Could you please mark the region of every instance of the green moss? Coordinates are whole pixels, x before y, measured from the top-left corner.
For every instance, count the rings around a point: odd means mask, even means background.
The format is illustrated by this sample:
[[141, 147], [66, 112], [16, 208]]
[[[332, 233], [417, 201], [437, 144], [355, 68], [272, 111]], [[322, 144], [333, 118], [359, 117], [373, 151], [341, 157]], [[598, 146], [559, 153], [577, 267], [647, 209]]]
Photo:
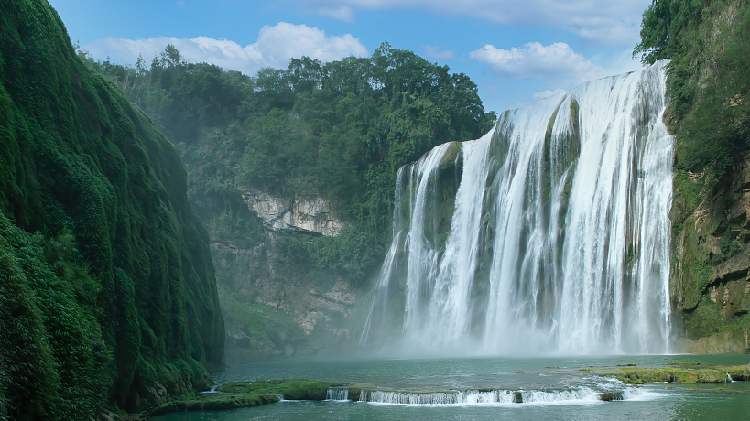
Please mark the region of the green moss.
[[[704, 183], [705, 177], [691, 177], [687, 171], [677, 171], [673, 180], [673, 188], [676, 199], [681, 198], [684, 202], [684, 209], [680, 209], [683, 215], [689, 215], [697, 208], [701, 201], [700, 193]], [[685, 219], [684, 218], [676, 218], [678, 219]]]
[[723, 330], [723, 326], [726, 322], [717, 305], [707, 296], [703, 296], [700, 300], [698, 306], [693, 310], [684, 315], [685, 322], [685, 326], [689, 333], [689, 338], [694, 339], [702, 337], [710, 336]]
[[303, 379], [294, 379], [292, 380], [281, 380], [225, 383], [222, 387], [222, 392], [234, 394], [276, 394], [283, 395], [284, 399], [293, 400], [325, 400], [328, 389], [333, 386], [342, 386], [339, 384], [333, 384], [325, 382], [305, 380]]
[[315, 400], [320, 401], [326, 399], [328, 389], [332, 386], [342, 386], [338, 384], [332, 384], [323, 382], [298, 379], [296, 380], [282, 380], [243, 382], [233, 382], [222, 384], [220, 393], [202, 394], [193, 394], [174, 399], [151, 410], [150, 415], [161, 415], [172, 412], [181, 411], [191, 411], [222, 410], [261, 405], [278, 402], [280, 396], [288, 400]]
[[158, 406], [149, 411], [150, 416], [156, 416], [179, 411], [201, 411], [224, 410], [269, 404], [278, 402], [278, 397], [275, 395], [255, 395], [233, 396], [209, 396], [203, 395], [192, 399], [172, 401]]
[[41, 235], [31, 235], [15, 227], [4, 214], [0, 213], [0, 327], [4, 333], [0, 338], [0, 386], [8, 416], [20, 420], [41, 418], [58, 419], [85, 419], [94, 414], [103, 403], [111, 374], [109, 367], [111, 355], [104, 342], [94, 307], [85, 300], [79, 300], [71, 280], [89, 281], [88, 272], [74, 261], [66, 262], [64, 274], [67, 278], [57, 276], [53, 268], [60, 268], [57, 254], [46, 254], [44, 250], [60, 250], [61, 244], [55, 239], [46, 240]]
[[617, 370], [595, 370], [594, 372], [604, 375], [610, 375], [626, 383], [633, 384], [656, 383], [685, 383], [689, 384], [700, 383], [724, 383], [727, 379], [726, 373], [729, 372], [733, 379], [738, 380], [746, 380], [750, 374], [746, 366], [715, 366], [703, 365], [700, 367], [688, 368], [684, 365], [692, 365], [692, 363], [676, 363], [677, 367], [657, 368], [653, 369], [639, 368], [621, 368]]
[[457, 141], [453, 141], [450, 145], [443, 156], [440, 160], [439, 166], [439, 170], [441, 171], [455, 166], [459, 157], [459, 155], [462, 151], [462, 143]]
[[[227, 329], [230, 334], [239, 335], [241, 331], [247, 336], [243, 339], [227, 339], [234, 342], [232, 350], [228, 357], [234, 357], [238, 359], [263, 359], [273, 355], [274, 350], [284, 350], [287, 345], [293, 346], [295, 356], [303, 356], [312, 354], [312, 349], [308, 343], [308, 337], [292, 317], [285, 310], [243, 299], [232, 292], [232, 286], [219, 284], [219, 295], [225, 317]], [[248, 266], [239, 263], [232, 266], [241, 269]], [[237, 256], [240, 263], [246, 260], [241, 256]], [[287, 357], [284, 353], [275, 357]], [[240, 280], [243, 278], [239, 277], [234, 279]]]

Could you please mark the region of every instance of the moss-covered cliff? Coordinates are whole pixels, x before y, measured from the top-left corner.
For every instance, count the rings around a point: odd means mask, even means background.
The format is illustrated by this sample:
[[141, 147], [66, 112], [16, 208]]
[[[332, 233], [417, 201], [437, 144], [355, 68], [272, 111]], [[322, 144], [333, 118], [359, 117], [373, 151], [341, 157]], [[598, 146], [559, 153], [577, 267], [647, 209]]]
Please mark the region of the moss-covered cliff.
[[673, 308], [680, 317], [678, 332], [687, 339], [687, 350], [698, 353], [750, 353], [750, 189], [750, 157], [746, 157], [731, 174], [730, 180], [715, 180], [708, 174], [698, 174], [677, 170], [675, 177], [673, 206], [670, 216], [673, 226], [673, 259], [671, 283], [671, 292]]
[[671, 99], [665, 118], [676, 138], [674, 197], [670, 218], [673, 224], [671, 293], [673, 309], [681, 326], [677, 331], [688, 339], [688, 348], [695, 352], [750, 352], [750, 154], [750, 55], [750, 3], [744, 0], [695, 1], [691, 0], [654, 0], [644, 14], [640, 42], [635, 51], [646, 62], [671, 58], [668, 68], [668, 93]]
[[164, 138], [147, 116], [129, 103], [118, 88], [78, 58], [58, 14], [43, 0], [2, 0], [0, 8], [0, 210], [0, 419], [89, 419], [103, 407], [115, 404], [130, 411], [163, 401], [167, 395], [201, 387], [209, 380], [207, 369], [223, 367], [224, 331], [206, 232], [188, 202], [186, 173], [174, 146]]

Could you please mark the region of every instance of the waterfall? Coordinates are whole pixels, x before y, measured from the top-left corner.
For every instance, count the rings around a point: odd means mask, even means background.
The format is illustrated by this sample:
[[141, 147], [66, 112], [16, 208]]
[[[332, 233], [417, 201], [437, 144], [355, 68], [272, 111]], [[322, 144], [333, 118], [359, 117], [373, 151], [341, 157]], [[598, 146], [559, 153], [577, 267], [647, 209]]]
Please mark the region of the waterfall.
[[661, 120], [666, 105], [664, 63], [638, 71], [590, 82], [568, 92], [556, 94], [522, 109], [504, 112], [491, 132], [477, 140], [437, 146], [418, 161], [399, 169], [394, 216], [393, 240], [381, 272], [360, 344], [428, 351], [457, 352], [462, 354], [571, 353], [660, 353], [670, 350], [669, 252], [673, 141]]
[[332, 388], [328, 388], [326, 396], [326, 400], [333, 401], [349, 401], [349, 389]]
[[628, 400], [641, 398], [649, 394], [637, 389], [632, 386], [611, 391], [601, 390], [597, 387], [585, 386], [560, 390], [473, 390], [459, 391], [429, 392], [362, 390], [359, 402], [367, 402], [380, 404], [433, 406], [454, 405], [468, 406], [473, 405], [526, 404], [597, 403], [603, 401], [611, 401]]
[[207, 394], [219, 393], [221, 389], [223, 386], [223, 384], [216, 384], [212, 386], [209, 391], [206, 391], [200, 393]]

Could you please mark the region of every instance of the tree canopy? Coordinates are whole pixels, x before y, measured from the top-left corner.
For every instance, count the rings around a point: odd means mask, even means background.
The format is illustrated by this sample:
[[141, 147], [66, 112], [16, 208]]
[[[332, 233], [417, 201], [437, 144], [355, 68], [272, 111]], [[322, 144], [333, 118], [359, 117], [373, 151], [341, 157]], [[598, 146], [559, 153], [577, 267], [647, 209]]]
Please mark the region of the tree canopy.
[[733, 166], [750, 145], [750, 105], [748, 95], [750, 88], [750, 57], [747, 53], [750, 48], [750, 7], [746, 0], [654, 0], [643, 14], [641, 41], [634, 50], [634, 56], [641, 55], [641, 61], [649, 64], [661, 59], [669, 59], [668, 71], [669, 121], [678, 138], [677, 165], [681, 169], [699, 172], [707, 169], [720, 180], [729, 175]]
[[[422, 155], [435, 145], [450, 141], [475, 139], [490, 130], [496, 118], [494, 113], [485, 113], [475, 83], [464, 73], [451, 73], [448, 67], [429, 62], [408, 50], [397, 49], [384, 42], [369, 58], [350, 57], [326, 63], [307, 57], [291, 59], [286, 70], [263, 68], [252, 77], [207, 63], [189, 63], [171, 45], [154, 57], [148, 70], [140, 58], [135, 67], [88, 59], [89, 64], [111, 79], [130, 100], [145, 110], [170, 140], [178, 146], [189, 176], [189, 193], [195, 207], [214, 233], [221, 232], [237, 244], [249, 245], [264, 241], [261, 227], [250, 218], [228, 216], [245, 212], [241, 197], [242, 190], [257, 189], [285, 197], [297, 197], [313, 193], [328, 198], [337, 217], [353, 222], [352, 234], [346, 234], [336, 241], [355, 241], [381, 250], [391, 234], [392, 201], [397, 169]], [[330, 256], [358, 248], [332, 244], [322, 239], [310, 247], [314, 265], [346, 269], [350, 275], [362, 276], [363, 266], [342, 261], [348, 258], [370, 265], [377, 260], [366, 257], [341, 256], [341, 261], [333, 263]], [[243, 227], [226, 226], [229, 220]]]

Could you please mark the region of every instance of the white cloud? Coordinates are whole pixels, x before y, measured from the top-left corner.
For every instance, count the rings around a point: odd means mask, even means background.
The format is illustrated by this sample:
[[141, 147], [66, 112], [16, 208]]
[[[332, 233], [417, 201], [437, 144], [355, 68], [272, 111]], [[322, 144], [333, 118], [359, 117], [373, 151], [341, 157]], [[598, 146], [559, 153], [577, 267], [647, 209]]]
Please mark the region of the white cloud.
[[611, 45], [636, 45], [640, 40], [640, 26], [630, 25], [632, 26], [625, 26], [615, 24], [611, 26], [595, 27], [572, 27], [567, 29], [582, 38], [593, 41], [600, 44]]
[[452, 59], [455, 58], [455, 51], [442, 49], [440, 46], [436, 46], [422, 45], [423, 52], [423, 56], [426, 58], [440, 60]]
[[167, 44], [173, 44], [187, 61], [196, 62], [204, 61], [215, 64], [226, 69], [239, 70], [248, 75], [254, 75], [261, 67], [286, 68], [290, 59], [305, 56], [324, 61], [334, 61], [351, 55], [360, 57], [369, 55], [368, 51], [358, 39], [349, 34], [341, 36], [326, 36], [324, 31], [314, 27], [279, 22], [275, 27], [266, 26], [260, 30], [256, 43], [244, 47], [231, 40], [202, 37], [187, 39], [164, 37], [132, 40], [119, 38], [107, 38], [98, 40], [84, 46], [96, 60], [109, 56], [113, 61], [134, 64], [140, 52], [148, 62], [156, 53], [163, 51]]
[[280, 22], [274, 27], [265, 27], [261, 29], [255, 46], [263, 53], [264, 58], [268, 59], [270, 67], [286, 68], [289, 59], [295, 57], [306, 56], [324, 61], [333, 61], [352, 55], [361, 57], [370, 55], [368, 50], [360, 43], [359, 39], [355, 38], [350, 34], [339, 36], [327, 37], [323, 30], [302, 25], [296, 25]]
[[638, 41], [638, 34], [643, 11], [650, 5], [651, 0], [571, 0], [567, 1], [551, 0], [465, 0], [461, 1], [451, 0], [295, 0], [314, 12], [330, 16], [326, 9], [345, 6], [369, 10], [405, 9], [410, 8], [424, 9], [449, 16], [467, 16], [490, 20], [505, 25], [515, 27], [559, 27], [567, 29], [579, 36], [593, 42], [611, 45], [635, 45]]
[[601, 67], [593, 64], [581, 54], [576, 52], [566, 43], [554, 43], [548, 46], [544, 46], [538, 42], [529, 42], [523, 48], [500, 49], [488, 44], [481, 49], [470, 52], [469, 58], [488, 64], [495, 75], [501, 77], [509, 77], [519, 79], [543, 79], [557, 81], [563, 83], [576, 83], [595, 78], [602, 73]]
[[594, 63], [601, 63], [602, 67], [604, 67], [604, 73], [600, 77], [615, 75], [624, 73], [636, 70], [643, 67], [638, 58], [633, 58], [631, 48], [625, 48], [620, 51], [606, 56], [608, 57], [594, 56], [591, 58]]
[[321, 6], [314, 9], [313, 12], [320, 15], [334, 17], [334, 18], [345, 22], [350, 23], [354, 22], [354, 12], [352, 8], [348, 6], [344, 5], [334, 5], [330, 6]]

